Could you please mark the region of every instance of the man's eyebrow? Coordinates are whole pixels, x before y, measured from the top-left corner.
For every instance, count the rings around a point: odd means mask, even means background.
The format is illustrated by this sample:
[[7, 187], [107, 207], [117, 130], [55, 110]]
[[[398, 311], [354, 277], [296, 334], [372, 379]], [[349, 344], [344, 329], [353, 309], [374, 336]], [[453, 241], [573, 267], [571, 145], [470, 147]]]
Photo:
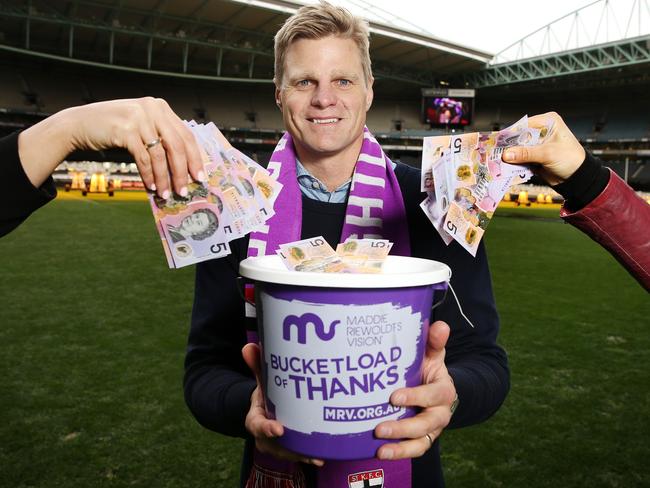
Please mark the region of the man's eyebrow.
[[289, 81], [290, 83], [294, 83], [301, 80], [310, 79], [315, 79], [315, 74], [310, 72], [301, 72], [301, 73], [293, 75], [289, 77]]
[[[305, 71], [298, 74], [291, 75], [288, 79], [289, 84], [293, 84], [301, 80], [315, 80], [318, 78], [316, 74], [312, 72]], [[333, 79], [339, 79], [343, 78], [348, 79], [355, 82], [360, 79], [359, 75], [355, 74], [355, 73], [338, 70], [330, 72], [330, 77]]]
[[333, 79], [334, 78], [337, 79], [343, 78], [348, 79], [352, 81], [356, 81], [359, 80], [359, 76], [357, 74], [343, 71], [333, 71], [331, 75]]

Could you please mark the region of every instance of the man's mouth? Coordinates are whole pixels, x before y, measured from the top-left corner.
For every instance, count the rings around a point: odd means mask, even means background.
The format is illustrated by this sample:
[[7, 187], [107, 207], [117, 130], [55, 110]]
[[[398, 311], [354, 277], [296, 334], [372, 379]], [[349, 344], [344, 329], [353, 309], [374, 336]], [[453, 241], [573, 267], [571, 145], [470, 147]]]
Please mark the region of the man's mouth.
[[308, 118], [309, 121], [315, 124], [331, 124], [336, 123], [340, 120], [342, 119], [334, 117], [332, 118]]

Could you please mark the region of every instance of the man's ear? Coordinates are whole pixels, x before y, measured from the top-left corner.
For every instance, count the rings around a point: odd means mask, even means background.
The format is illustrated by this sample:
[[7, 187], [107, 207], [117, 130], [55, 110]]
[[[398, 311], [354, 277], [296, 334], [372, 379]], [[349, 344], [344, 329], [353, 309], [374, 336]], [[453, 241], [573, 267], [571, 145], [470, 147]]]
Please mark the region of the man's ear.
[[374, 94], [373, 90], [374, 78], [370, 77], [367, 84], [366, 105], [366, 111], [368, 111], [372, 105]]
[[279, 89], [276, 83], [275, 94], [275, 98], [276, 104], [282, 111], [281, 92], [280, 87]]

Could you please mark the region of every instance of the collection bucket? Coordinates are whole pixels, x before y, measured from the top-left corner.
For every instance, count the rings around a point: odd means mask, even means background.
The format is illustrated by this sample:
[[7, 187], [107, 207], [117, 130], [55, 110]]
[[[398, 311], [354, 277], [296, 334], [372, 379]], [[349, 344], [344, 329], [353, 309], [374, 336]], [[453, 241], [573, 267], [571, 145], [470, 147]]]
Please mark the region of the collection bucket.
[[299, 272], [287, 270], [278, 255], [246, 258], [240, 265], [240, 274], [255, 283], [255, 304], [262, 355], [262, 381], [268, 417], [277, 419], [284, 427], [284, 435], [278, 439], [281, 445], [292, 451], [314, 458], [346, 460], [374, 457], [378, 448], [389, 440], [375, 438], [373, 431], [379, 422], [414, 416], [416, 409], [392, 406], [388, 398], [397, 388], [417, 386], [421, 381], [421, 371], [435, 291], [446, 292], [451, 272], [446, 264], [419, 258], [388, 256], [380, 274], [354, 274]]

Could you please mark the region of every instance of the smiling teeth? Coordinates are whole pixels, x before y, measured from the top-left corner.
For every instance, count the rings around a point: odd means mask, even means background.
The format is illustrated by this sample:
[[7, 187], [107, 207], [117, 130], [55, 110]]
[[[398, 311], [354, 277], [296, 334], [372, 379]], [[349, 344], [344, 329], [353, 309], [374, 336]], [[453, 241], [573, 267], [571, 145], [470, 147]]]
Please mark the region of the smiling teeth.
[[317, 124], [321, 124], [337, 122], [338, 120], [338, 118], [332, 118], [328, 119], [312, 119], [312, 122]]

